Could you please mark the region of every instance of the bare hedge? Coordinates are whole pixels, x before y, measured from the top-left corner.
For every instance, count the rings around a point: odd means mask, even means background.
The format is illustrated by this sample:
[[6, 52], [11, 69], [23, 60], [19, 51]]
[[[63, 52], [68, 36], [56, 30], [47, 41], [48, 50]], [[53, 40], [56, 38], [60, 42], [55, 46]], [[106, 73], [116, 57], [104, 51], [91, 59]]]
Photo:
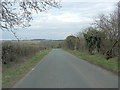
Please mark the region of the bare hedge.
[[2, 45], [2, 63], [4, 64], [8, 64], [10, 62], [16, 61], [23, 57], [27, 57], [31, 55], [33, 55], [42, 50], [47, 49], [44, 47], [42, 47], [38, 45], [25, 44], [23, 43], [16, 42], [6, 41], [8, 42], [3, 42]]

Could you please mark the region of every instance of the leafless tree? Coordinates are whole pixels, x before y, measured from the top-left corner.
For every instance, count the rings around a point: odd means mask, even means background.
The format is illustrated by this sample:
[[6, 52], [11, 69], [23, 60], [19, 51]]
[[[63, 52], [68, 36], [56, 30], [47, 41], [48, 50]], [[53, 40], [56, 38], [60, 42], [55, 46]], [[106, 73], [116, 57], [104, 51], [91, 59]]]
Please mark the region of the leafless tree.
[[29, 23], [32, 19], [32, 12], [33, 14], [35, 10], [36, 13], [45, 11], [50, 7], [55, 7], [60, 8], [60, 0], [56, 1], [58, 0], [37, 0], [39, 1], [35, 0], [25, 0], [21, 1], [13, 0], [13, 2], [10, 1], [12, 0], [4, 0], [4, 1], [0, 3], [0, 18], [1, 16], [0, 20], [1, 24], [0, 22], [0, 28], [3, 30], [7, 30], [11, 31], [15, 36], [15, 34], [13, 30], [16, 28], [14, 27], [29, 27], [30, 25]]
[[98, 17], [100, 18], [96, 20], [94, 24], [97, 29], [97, 30], [101, 31], [101, 37], [102, 45], [104, 53], [108, 54], [106, 55], [110, 57], [111, 57], [115, 55], [116, 53], [119, 54], [117, 53], [118, 47], [118, 35], [119, 37], [118, 32], [118, 21], [119, 23], [118, 18], [118, 13], [116, 9], [114, 12], [108, 15], [105, 15], [103, 14]]
[[119, 48], [118, 53], [119, 55], [118, 60], [120, 63], [120, 0], [118, 3], [118, 35], [119, 33], [118, 38], [118, 50]]

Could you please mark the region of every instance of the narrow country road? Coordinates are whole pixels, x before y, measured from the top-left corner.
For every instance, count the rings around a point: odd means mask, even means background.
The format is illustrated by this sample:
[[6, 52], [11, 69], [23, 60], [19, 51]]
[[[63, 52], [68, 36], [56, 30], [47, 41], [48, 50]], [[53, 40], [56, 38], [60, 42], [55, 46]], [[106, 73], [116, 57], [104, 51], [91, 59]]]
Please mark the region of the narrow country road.
[[86, 61], [80, 59], [72, 55], [67, 52], [66, 52], [61, 49], [53, 49], [37, 66], [22, 79], [12, 88], [118, 88], [118, 79], [117, 75], [112, 74], [112, 73], [101, 68], [95, 65], [91, 64]]

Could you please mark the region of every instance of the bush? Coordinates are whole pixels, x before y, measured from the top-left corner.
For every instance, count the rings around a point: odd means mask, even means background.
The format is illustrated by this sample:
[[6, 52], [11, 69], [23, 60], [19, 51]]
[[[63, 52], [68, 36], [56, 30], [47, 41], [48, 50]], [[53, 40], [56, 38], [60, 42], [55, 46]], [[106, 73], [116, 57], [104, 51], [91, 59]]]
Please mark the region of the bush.
[[4, 64], [8, 64], [9, 62], [16, 61], [23, 57], [27, 57], [31, 55], [33, 55], [40, 51], [45, 49], [45, 47], [40, 47], [39, 45], [35, 45], [27, 44], [18, 42], [6, 41], [8, 42], [3, 42], [2, 47], [2, 63]]

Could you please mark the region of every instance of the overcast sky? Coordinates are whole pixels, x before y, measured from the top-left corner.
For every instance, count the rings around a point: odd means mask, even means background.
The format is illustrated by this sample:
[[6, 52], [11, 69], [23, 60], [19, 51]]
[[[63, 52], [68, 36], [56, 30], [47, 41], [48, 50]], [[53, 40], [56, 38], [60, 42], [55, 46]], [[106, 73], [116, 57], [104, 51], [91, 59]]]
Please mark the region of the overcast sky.
[[[62, 0], [61, 5], [62, 6], [60, 9], [56, 8], [53, 8], [49, 10], [46, 12], [42, 12], [38, 14], [34, 13], [33, 15], [33, 19], [31, 22], [31, 27], [23, 29], [24, 28], [19, 28], [16, 32], [16, 34], [19, 38], [24, 39], [53, 39], [55, 40], [60, 39], [64, 39], [69, 35], [74, 35], [81, 31], [82, 31], [83, 28], [88, 27], [98, 15], [103, 13], [106, 14], [110, 13], [111, 12], [115, 9], [115, 6], [118, 1], [118, 0], [83, 0]], [[12, 34], [12, 33], [7, 31], [3, 31], [2, 34], [2, 39], [15, 39], [15, 38]]]

